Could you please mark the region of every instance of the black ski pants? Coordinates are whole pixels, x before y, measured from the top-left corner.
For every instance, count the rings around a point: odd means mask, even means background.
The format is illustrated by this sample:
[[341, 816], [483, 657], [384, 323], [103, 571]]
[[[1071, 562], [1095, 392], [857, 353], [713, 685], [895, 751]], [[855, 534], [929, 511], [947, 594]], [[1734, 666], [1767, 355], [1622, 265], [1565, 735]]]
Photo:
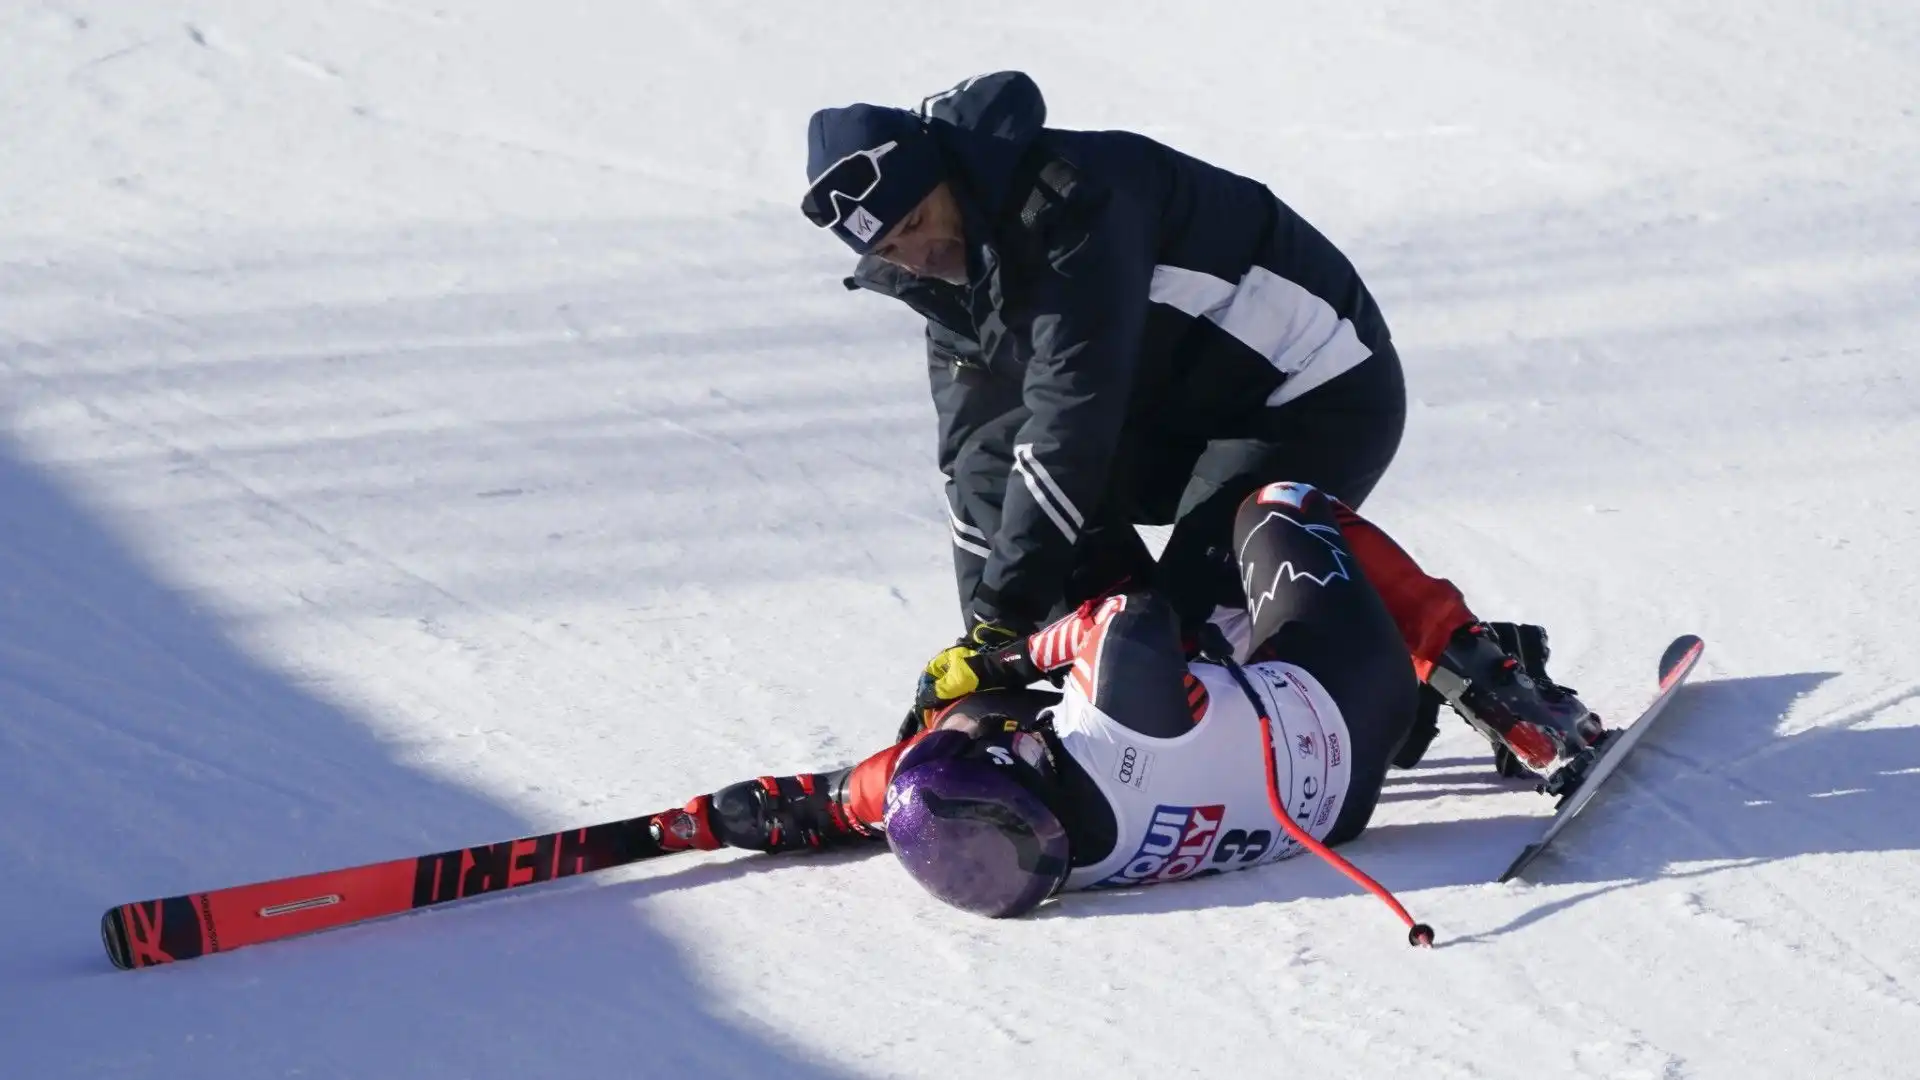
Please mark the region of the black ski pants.
[[[1236, 606], [1240, 595], [1228, 546], [1241, 503], [1264, 486], [1281, 480], [1308, 484], [1358, 510], [1390, 466], [1399, 448], [1407, 418], [1404, 373], [1391, 342], [1385, 342], [1365, 362], [1290, 403], [1265, 411], [1244, 436], [1212, 439], [1164, 439], [1135, 452], [1126, 505], [1109, 507], [1108, 523], [1086, 531], [1076, 555], [1076, 567], [1056, 617], [1124, 579], [1153, 586], [1173, 606], [1183, 625], [1193, 629], [1219, 605]], [[1132, 525], [1169, 523], [1174, 527], [1156, 562]]]

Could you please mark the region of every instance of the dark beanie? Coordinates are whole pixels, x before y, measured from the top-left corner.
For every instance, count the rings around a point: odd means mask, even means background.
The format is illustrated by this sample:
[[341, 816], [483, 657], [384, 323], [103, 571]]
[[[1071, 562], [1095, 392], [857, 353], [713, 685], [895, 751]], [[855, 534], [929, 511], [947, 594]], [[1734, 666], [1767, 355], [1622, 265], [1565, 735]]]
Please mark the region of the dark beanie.
[[880, 181], [873, 191], [857, 203], [844, 198], [837, 200], [842, 215], [832, 231], [857, 252], [864, 255], [941, 182], [945, 173], [937, 143], [914, 111], [864, 104], [855, 105], [819, 110], [811, 116], [808, 132], [808, 179], [811, 187], [821, 175], [850, 154], [895, 143], [879, 160]]

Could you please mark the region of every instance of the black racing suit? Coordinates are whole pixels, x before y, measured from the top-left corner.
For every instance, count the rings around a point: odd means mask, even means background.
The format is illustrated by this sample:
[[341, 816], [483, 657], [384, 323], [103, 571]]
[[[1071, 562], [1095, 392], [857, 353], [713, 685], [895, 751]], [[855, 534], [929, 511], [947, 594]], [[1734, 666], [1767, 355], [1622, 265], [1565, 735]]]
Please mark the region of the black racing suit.
[[[1264, 587], [1253, 617], [1253, 647], [1245, 662], [1281, 661], [1305, 668], [1331, 696], [1349, 733], [1353, 769], [1346, 799], [1325, 840], [1332, 846], [1359, 836], [1375, 808], [1389, 763], [1413, 725], [1419, 684], [1409, 646], [1425, 651], [1436, 629], [1471, 618], [1450, 582], [1426, 577], [1383, 533], [1322, 493], [1305, 489], [1299, 505], [1278, 505], [1250, 497], [1238, 507], [1233, 532], [1239, 567], [1247, 580]], [[1129, 591], [1126, 604], [1106, 627], [1089, 700], [1117, 723], [1154, 739], [1177, 738], [1195, 724], [1189, 665], [1171, 608], [1157, 592]], [[1093, 866], [1107, 857], [1116, 842], [1113, 815], [1100, 786], [1072, 756], [1056, 745], [1057, 811], [1069, 834], [1073, 866]], [[1030, 723], [1059, 699], [1057, 694], [1024, 690], [977, 694], [958, 703], [953, 713], [962, 716], [1002, 714]], [[1268, 515], [1276, 513], [1303, 527], [1259, 528]], [[1368, 573], [1386, 581], [1394, 611]], [[1339, 562], [1330, 562], [1329, 539], [1340, 546]]]
[[[1240, 503], [1231, 540], [1246, 587], [1241, 600], [1251, 610], [1252, 638], [1243, 663], [1279, 661], [1305, 668], [1339, 708], [1352, 763], [1346, 798], [1324, 838], [1331, 845], [1351, 839], [1365, 828], [1377, 801], [1386, 768], [1414, 724], [1414, 697], [1424, 676], [1457, 629], [1475, 618], [1452, 583], [1428, 576], [1390, 537], [1337, 500], [1305, 485], [1277, 484]], [[1176, 738], [1203, 722], [1210, 706], [1195, 694], [1195, 665], [1220, 661], [1191, 657], [1169, 604], [1153, 589], [1127, 589], [1121, 605], [1103, 598], [1028, 637], [1027, 650], [1037, 669], [1075, 680], [1089, 703], [1120, 726], [1154, 739]], [[663, 829], [664, 843], [706, 848], [727, 845], [765, 850], [877, 841], [883, 837], [885, 798], [895, 767], [915, 739], [905, 739], [835, 772], [744, 781], [663, 816], [681, 827]], [[1035, 729], [1047, 739], [1057, 771], [1045, 782], [1050, 803], [1069, 834], [1073, 867], [1093, 867], [1113, 853], [1119, 831], [1107, 796], [1046, 722], [1045, 711], [1062, 702], [1062, 694], [1025, 688], [984, 690], [961, 699], [938, 718], [942, 726], [959, 719], [1015, 721], [981, 725], [985, 733]], [[1097, 646], [1090, 636], [1060, 652], [1061, 635], [1085, 618], [1101, 624]]]

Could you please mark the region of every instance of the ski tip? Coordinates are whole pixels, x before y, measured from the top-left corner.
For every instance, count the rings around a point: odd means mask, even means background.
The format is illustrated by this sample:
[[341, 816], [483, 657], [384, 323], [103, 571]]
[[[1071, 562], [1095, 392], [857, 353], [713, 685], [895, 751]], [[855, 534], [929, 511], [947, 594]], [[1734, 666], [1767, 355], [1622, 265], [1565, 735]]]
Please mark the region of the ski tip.
[[110, 960], [118, 970], [131, 970], [134, 966], [127, 938], [121, 909], [117, 907], [106, 910], [101, 919], [100, 928], [103, 944]]
[[1678, 637], [1668, 646], [1662, 655], [1658, 668], [1660, 679], [1663, 685], [1671, 679], [1674, 672], [1696, 656], [1704, 647], [1704, 641], [1696, 635], [1686, 634]]

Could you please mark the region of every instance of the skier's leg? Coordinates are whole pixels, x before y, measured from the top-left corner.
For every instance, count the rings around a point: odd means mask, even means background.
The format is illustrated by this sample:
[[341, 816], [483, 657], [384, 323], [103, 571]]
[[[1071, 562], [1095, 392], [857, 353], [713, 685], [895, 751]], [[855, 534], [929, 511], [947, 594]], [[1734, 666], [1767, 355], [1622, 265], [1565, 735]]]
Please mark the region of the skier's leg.
[[[1478, 621], [1451, 582], [1429, 576], [1389, 536], [1338, 500], [1328, 499], [1343, 536], [1385, 602], [1401, 632], [1423, 686], [1416, 721], [1394, 764], [1404, 767], [1415, 764], [1437, 731], [1437, 706], [1444, 700], [1493, 742], [1497, 766], [1504, 774], [1549, 773], [1600, 736], [1600, 723], [1572, 692], [1545, 676], [1546, 634], [1540, 627]], [[1277, 485], [1268, 491], [1283, 499], [1292, 485]]]
[[878, 826], [847, 814], [848, 786], [859, 766], [851, 766], [830, 772], [756, 777], [693, 798], [682, 808], [654, 816], [654, 835], [666, 850], [740, 848], [770, 852], [841, 847], [884, 838]]
[[1248, 437], [1214, 440], [1196, 460], [1177, 508], [1174, 528], [1160, 557], [1157, 584], [1174, 606], [1184, 628], [1191, 631], [1221, 607], [1238, 608], [1239, 598], [1229, 543], [1240, 504], [1268, 482], [1285, 481], [1303, 482], [1358, 508], [1384, 475], [1398, 451], [1405, 424], [1405, 387], [1399, 359], [1387, 342], [1362, 364], [1297, 399], [1264, 412]]
[[1347, 799], [1325, 840], [1334, 845], [1357, 836], [1371, 817], [1388, 765], [1412, 726], [1418, 683], [1401, 629], [1345, 539], [1331, 499], [1305, 485], [1276, 485], [1243, 502], [1235, 523], [1234, 542], [1256, 643], [1249, 662], [1281, 661], [1305, 668], [1331, 696], [1347, 729], [1352, 771]]

